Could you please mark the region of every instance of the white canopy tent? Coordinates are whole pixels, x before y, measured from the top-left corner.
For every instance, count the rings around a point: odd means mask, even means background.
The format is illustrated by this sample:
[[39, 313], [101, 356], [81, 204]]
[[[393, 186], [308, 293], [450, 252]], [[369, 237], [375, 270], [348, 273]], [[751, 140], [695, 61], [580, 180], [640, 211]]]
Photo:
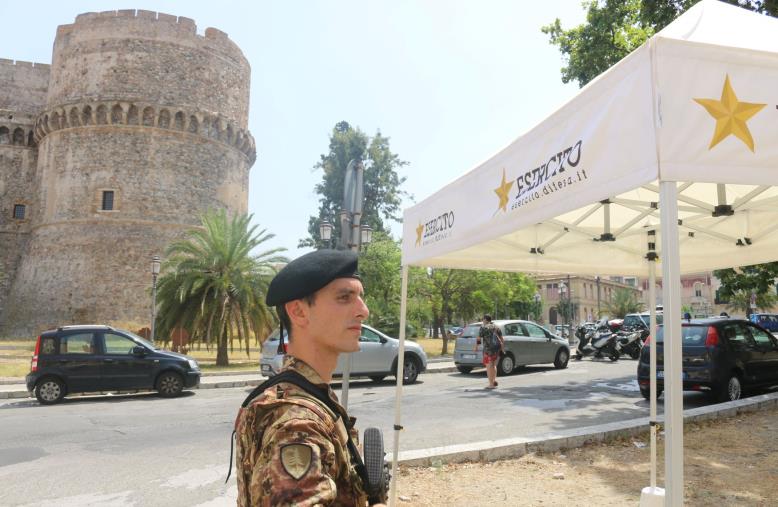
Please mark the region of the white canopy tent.
[[[648, 275], [653, 283], [654, 257], [662, 265], [665, 336], [666, 503], [674, 506], [683, 504], [683, 439], [680, 325], [680, 274], [778, 260], [778, 102], [778, 20], [712, 0], [703, 0], [627, 57], [582, 89], [578, 95], [548, 118], [477, 167], [404, 212], [402, 247], [403, 279], [400, 334], [402, 362], [405, 328], [408, 265], [506, 271]], [[395, 503], [402, 386], [398, 380], [394, 443], [394, 469], [390, 505]]]

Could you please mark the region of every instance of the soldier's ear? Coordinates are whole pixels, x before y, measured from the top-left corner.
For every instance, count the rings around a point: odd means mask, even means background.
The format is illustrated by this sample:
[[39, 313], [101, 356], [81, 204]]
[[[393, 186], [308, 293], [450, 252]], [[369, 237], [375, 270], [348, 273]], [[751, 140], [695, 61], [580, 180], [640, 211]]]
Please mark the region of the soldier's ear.
[[308, 321], [308, 307], [303, 300], [298, 299], [285, 303], [285, 307], [291, 323], [298, 327], [304, 327]]

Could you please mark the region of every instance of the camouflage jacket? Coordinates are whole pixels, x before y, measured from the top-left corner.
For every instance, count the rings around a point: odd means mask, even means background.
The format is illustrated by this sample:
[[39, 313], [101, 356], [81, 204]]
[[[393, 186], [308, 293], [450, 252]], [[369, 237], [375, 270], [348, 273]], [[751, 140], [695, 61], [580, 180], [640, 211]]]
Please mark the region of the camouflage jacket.
[[[291, 506], [295, 507], [322, 506], [367, 506], [367, 497], [358, 474], [352, 465], [347, 445], [349, 433], [357, 444], [357, 434], [353, 426], [354, 418], [350, 420], [351, 432], [347, 431], [342, 417], [336, 418], [334, 413], [318, 400], [296, 385], [283, 382], [269, 388], [252, 400], [247, 407], [241, 409], [235, 422], [237, 451], [236, 458], [238, 493], [238, 506]], [[332, 399], [337, 403], [337, 396], [311, 367], [301, 360], [288, 355], [282, 370], [293, 369], [319, 387], [325, 388]]]

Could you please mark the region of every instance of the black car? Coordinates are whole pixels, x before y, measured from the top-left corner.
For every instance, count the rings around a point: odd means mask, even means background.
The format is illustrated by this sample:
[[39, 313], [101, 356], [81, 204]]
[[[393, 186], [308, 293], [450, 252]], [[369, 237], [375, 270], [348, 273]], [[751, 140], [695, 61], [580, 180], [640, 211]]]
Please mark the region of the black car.
[[[765, 329], [746, 320], [736, 319], [710, 318], [682, 323], [682, 366], [683, 390], [708, 391], [720, 401], [729, 401], [739, 399], [743, 390], [778, 385], [778, 340]], [[650, 337], [643, 348], [638, 365], [637, 377], [641, 393], [646, 399], [650, 399], [650, 347], [657, 346], [657, 394], [662, 393], [664, 376], [663, 359], [663, 327], [658, 327], [656, 340]]]
[[91, 325], [87, 326], [65, 326], [45, 332], [38, 337], [31, 363], [31, 371], [26, 377], [27, 390], [34, 393], [41, 404], [59, 403], [66, 394], [91, 392], [155, 389], [162, 397], [178, 396], [184, 388], [196, 387], [199, 383], [201, 373], [196, 361], [183, 355], [155, 348], [153, 344], [132, 333], [107, 326]]

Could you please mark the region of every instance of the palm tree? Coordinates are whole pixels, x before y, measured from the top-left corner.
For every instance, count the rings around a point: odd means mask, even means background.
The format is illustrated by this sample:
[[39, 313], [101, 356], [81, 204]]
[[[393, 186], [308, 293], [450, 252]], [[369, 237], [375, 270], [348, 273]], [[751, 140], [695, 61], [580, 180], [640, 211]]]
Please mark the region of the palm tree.
[[623, 288], [618, 288], [614, 293], [612, 300], [606, 303], [606, 309], [612, 318], [621, 318], [630, 313], [636, 313], [642, 311], [644, 304], [639, 301], [635, 292], [629, 289]]
[[235, 337], [241, 345], [245, 345], [247, 356], [252, 333], [256, 342], [262, 337], [266, 336], [275, 324], [276, 318], [265, 302], [266, 291], [278, 264], [287, 262], [287, 258], [277, 255], [284, 248], [274, 248], [252, 256], [252, 250], [275, 236], [264, 229], [257, 232], [257, 225], [250, 226], [251, 215], [234, 216], [229, 220], [224, 210], [208, 212], [201, 217], [202, 226], [188, 231], [187, 238], [170, 244], [166, 252], [168, 258], [164, 265], [158, 291], [160, 336], [168, 337], [173, 329], [182, 327], [188, 330], [193, 341], [205, 342], [208, 347], [215, 342], [217, 347], [216, 365], [228, 366], [228, 343], [231, 351]]
[[[753, 311], [751, 304], [751, 296], [750, 292], [743, 290], [737, 290], [732, 293], [729, 299], [727, 306], [730, 311], [743, 312], [748, 319]], [[775, 295], [768, 293], [762, 293], [756, 295], [756, 305], [758, 309], [764, 310], [768, 310], [774, 306], [778, 299]]]

